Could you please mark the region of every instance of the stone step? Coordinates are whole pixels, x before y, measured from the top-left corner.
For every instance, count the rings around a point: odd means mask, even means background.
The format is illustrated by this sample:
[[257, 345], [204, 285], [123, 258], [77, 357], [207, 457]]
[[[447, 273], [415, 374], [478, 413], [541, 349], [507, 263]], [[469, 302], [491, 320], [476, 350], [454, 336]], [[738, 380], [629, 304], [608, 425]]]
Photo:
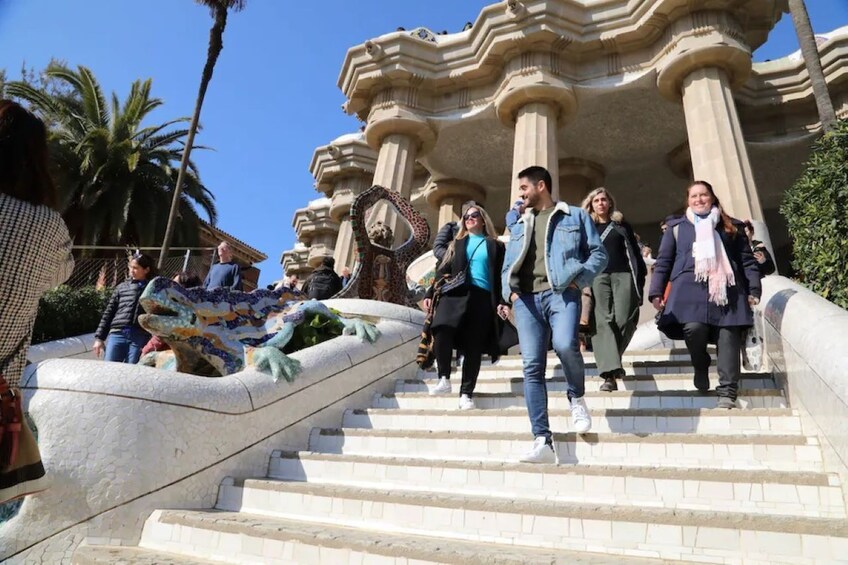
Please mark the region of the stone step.
[[[635, 435], [595, 433], [580, 435], [572, 433], [555, 433], [554, 439], [561, 464], [590, 464], [697, 468], [793, 471], [822, 471], [821, 450], [817, 439], [800, 435], [726, 434], [684, 434], [664, 433]], [[532, 438], [529, 432], [434, 431], [314, 428], [310, 434], [309, 451], [360, 455], [417, 457], [434, 460], [458, 460], [515, 461], [532, 446]]]
[[848, 553], [848, 520], [674, 509], [571, 503], [537, 500], [511, 500], [489, 496], [407, 492], [394, 490], [259, 479], [225, 481], [220, 488], [219, 509], [281, 518], [359, 527], [370, 530], [457, 537], [482, 542], [534, 546], [548, 546], [575, 551], [590, 551], [667, 559], [738, 559], [741, 554], [751, 560], [781, 562], [817, 559], [821, 561], [843, 559]]
[[[781, 434], [801, 433], [801, 419], [797, 413], [788, 408], [765, 408], [742, 410], [710, 409], [596, 409], [589, 403], [590, 413], [593, 419], [593, 431], [599, 433], [644, 434], [648, 433]], [[530, 424], [525, 408], [484, 409], [465, 410], [393, 409], [373, 409], [347, 410], [344, 415], [342, 426], [346, 428], [384, 429], [390, 430], [529, 432]], [[549, 418], [551, 429], [567, 430], [571, 428], [571, 411], [566, 409], [550, 409]]]
[[627, 565], [647, 565], [661, 562], [654, 559], [596, 554], [550, 548], [518, 547], [459, 539], [447, 532], [444, 538], [384, 530], [378, 531], [354, 528], [329, 523], [246, 514], [241, 512], [172, 510], [155, 512], [147, 522], [142, 540], [144, 547], [162, 548], [188, 555], [209, 556], [230, 563], [360, 565], [405, 565], [434, 563], [508, 565], [612, 565], [620, 563]]
[[72, 558], [73, 565], [97, 565], [101, 564], [110, 565], [161, 565], [165, 564], [176, 565], [210, 565], [221, 561], [207, 560], [165, 552], [129, 546], [81, 545], [75, 551]]
[[304, 452], [277, 452], [272, 453], [268, 476], [275, 479], [414, 491], [463, 494], [476, 494], [511, 499], [557, 500], [563, 502], [591, 503], [733, 512], [746, 512], [817, 517], [846, 518], [846, 511], [838, 476], [821, 473], [740, 471], [592, 465], [545, 465], [476, 461], [433, 461], [411, 457], [376, 457]]
[[[690, 356], [687, 348], [676, 348], [670, 349], [667, 348], [663, 349], [641, 350], [628, 350], [623, 353], [622, 358], [623, 362], [642, 361], [690, 361]], [[501, 356], [500, 361], [517, 362], [521, 362], [521, 354]], [[592, 351], [587, 351], [582, 354], [585, 361], [594, 363], [595, 357]], [[714, 358], [716, 353], [715, 346], [708, 346], [707, 352]], [[559, 361], [553, 351], [549, 351], [547, 357], [550, 360]], [[489, 364], [487, 362], [488, 358], [484, 358], [484, 364]]]
[[[626, 376], [657, 375], [675, 374], [693, 377], [694, 370], [691, 364], [672, 362], [658, 362], [656, 363], [646, 363], [626, 364], [623, 368]], [[523, 373], [521, 365], [514, 366], [497, 364], [499, 365], [488, 367], [481, 367], [477, 380], [485, 380], [509, 377], [521, 377]], [[548, 364], [546, 371], [546, 378], [557, 377], [564, 377], [563, 368], [557, 364]], [[599, 379], [599, 370], [592, 364], [586, 364], [585, 369], [586, 380]], [[715, 363], [708, 368], [708, 374], [717, 381], [718, 377]], [[419, 371], [419, 378], [436, 378], [438, 374], [433, 371], [425, 372], [423, 377]], [[461, 375], [461, 368], [455, 368], [450, 375]], [[762, 377], [771, 376], [766, 373], [744, 373], [748, 375], [754, 374]]]
[[[638, 391], [666, 391], [670, 390], [695, 392], [692, 373], [677, 373], [630, 376], [618, 380], [619, 390]], [[511, 372], [501, 376], [486, 376], [481, 371], [474, 393], [495, 393], [510, 392], [519, 393], [523, 392], [523, 378], [520, 371]], [[437, 383], [437, 373], [426, 373], [427, 379], [401, 379], [396, 382], [395, 392], [427, 392], [429, 387]], [[739, 383], [740, 389], [765, 389], [778, 390], [776, 384], [768, 374], [744, 374]], [[547, 380], [548, 391], [566, 391], [566, 380], [560, 370], [555, 377], [549, 370]], [[587, 393], [598, 392], [603, 381], [598, 378], [585, 378], [585, 389]], [[453, 385], [458, 388], [462, 376], [457, 372], [450, 378]], [[711, 388], [714, 389], [718, 384], [718, 375], [713, 373], [710, 377]]]
[[[641, 409], [664, 408], [668, 409], [693, 408], [716, 408], [718, 399], [714, 391], [704, 394], [694, 391], [642, 391], [620, 390], [612, 392], [587, 392], [585, 397], [589, 406], [600, 409]], [[459, 384], [457, 380], [452, 394], [432, 396], [427, 392], [402, 392], [374, 395], [371, 407], [376, 408], [428, 409], [456, 409], [458, 404]], [[787, 408], [787, 403], [782, 391], [775, 389], [740, 389], [737, 403], [740, 408], [745, 410], [753, 408]], [[474, 397], [477, 409], [526, 408], [526, 401], [522, 390], [514, 392], [475, 392]], [[550, 409], [567, 409], [570, 405], [565, 391], [554, 391], [548, 390], [548, 405]]]

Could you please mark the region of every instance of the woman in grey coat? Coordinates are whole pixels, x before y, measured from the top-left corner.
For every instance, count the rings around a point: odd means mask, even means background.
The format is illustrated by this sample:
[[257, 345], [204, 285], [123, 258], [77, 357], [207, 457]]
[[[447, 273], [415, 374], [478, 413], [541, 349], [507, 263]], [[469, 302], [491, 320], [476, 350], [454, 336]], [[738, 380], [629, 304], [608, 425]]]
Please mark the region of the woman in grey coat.
[[[671, 220], [661, 242], [651, 282], [649, 297], [654, 307], [662, 312], [657, 325], [670, 339], [685, 339], [695, 371], [694, 385], [699, 391], [706, 392], [710, 386], [708, 371], [711, 360], [707, 350], [708, 343], [716, 343], [719, 385], [716, 389], [720, 408], [735, 408], [741, 367], [740, 353], [743, 330], [753, 325], [752, 306], [757, 304], [761, 295], [760, 273], [741, 222], [730, 217], [723, 211], [711, 185], [705, 181], [696, 181], [687, 188], [687, 209], [684, 216]], [[667, 281], [672, 284], [666, 302], [663, 297]]]

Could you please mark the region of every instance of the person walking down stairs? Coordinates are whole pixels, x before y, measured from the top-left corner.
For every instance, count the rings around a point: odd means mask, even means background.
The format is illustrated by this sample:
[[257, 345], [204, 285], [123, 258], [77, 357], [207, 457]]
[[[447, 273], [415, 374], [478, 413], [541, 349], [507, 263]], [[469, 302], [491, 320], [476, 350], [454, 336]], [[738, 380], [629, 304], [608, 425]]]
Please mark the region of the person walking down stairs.
[[[492, 221], [483, 208], [475, 204], [468, 207], [463, 214], [461, 226], [455, 238], [449, 245], [437, 269], [435, 280], [464, 276], [465, 283], [446, 291], [441, 290], [431, 326], [434, 337], [434, 348], [438, 367], [439, 381], [430, 394], [449, 394], [452, 389], [450, 379], [454, 349], [462, 350], [465, 356], [462, 365], [462, 383], [460, 389], [459, 408], [463, 410], [475, 409], [473, 394], [480, 369], [482, 354], [489, 353], [494, 363], [499, 358], [503, 326], [510, 309], [501, 302], [500, 272], [504, 257], [504, 245], [498, 240]], [[435, 283], [429, 289], [424, 301], [424, 309], [430, 311], [436, 287]]]
[[520, 194], [526, 204], [526, 210], [519, 220], [511, 225], [502, 274], [503, 297], [513, 305], [523, 363], [524, 392], [534, 440], [533, 448], [522, 457], [521, 461], [536, 463], [556, 463], [556, 456], [549, 422], [547, 384], [545, 379], [548, 345], [552, 339], [553, 348], [561, 362], [568, 384], [567, 390], [574, 431], [586, 434], [592, 427], [591, 418], [584, 399], [585, 383], [585, 368], [578, 342], [578, 330], [581, 302], [581, 289], [589, 286], [597, 274], [603, 271], [607, 263], [607, 254], [591, 219], [583, 209], [552, 200], [550, 173], [542, 167], [534, 166], [523, 170], [518, 175]]
[[600, 390], [606, 392], [618, 390], [616, 378], [625, 376], [621, 358], [636, 329], [647, 269], [635, 233], [620, 211], [616, 209], [614, 198], [603, 186], [590, 192], [584, 200], [582, 206], [593, 220], [609, 259], [607, 266], [592, 282], [593, 308], [595, 331], [591, 341], [600, 376], [603, 380]]
[[[735, 409], [741, 370], [740, 352], [743, 331], [753, 325], [752, 307], [759, 303], [761, 292], [760, 271], [741, 221], [731, 218], [723, 211], [711, 185], [705, 181], [696, 181], [687, 188], [687, 207], [685, 215], [670, 221], [661, 241], [649, 292], [650, 301], [661, 314], [656, 325], [671, 339], [685, 339], [695, 371], [694, 386], [701, 392], [707, 392], [710, 387], [708, 372], [711, 360], [707, 350], [708, 343], [716, 344], [719, 385], [716, 389], [720, 408]], [[667, 301], [663, 300], [666, 285], [671, 280]]]

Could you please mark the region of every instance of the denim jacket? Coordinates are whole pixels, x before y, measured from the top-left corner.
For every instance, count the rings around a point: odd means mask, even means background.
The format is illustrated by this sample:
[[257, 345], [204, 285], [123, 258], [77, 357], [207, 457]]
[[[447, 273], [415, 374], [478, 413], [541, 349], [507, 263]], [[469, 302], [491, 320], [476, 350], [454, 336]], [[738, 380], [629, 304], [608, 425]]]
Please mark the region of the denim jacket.
[[[603, 271], [607, 264], [608, 258], [603, 244], [591, 218], [583, 209], [558, 202], [547, 223], [544, 254], [548, 280], [554, 293], [562, 293], [572, 282], [581, 289], [590, 285], [597, 274]], [[519, 291], [518, 271], [528, 252], [536, 218], [531, 210], [527, 210], [521, 218], [514, 222], [508, 217], [509, 242], [506, 247], [505, 257], [502, 272], [502, 291], [504, 300], [509, 302], [510, 293]]]

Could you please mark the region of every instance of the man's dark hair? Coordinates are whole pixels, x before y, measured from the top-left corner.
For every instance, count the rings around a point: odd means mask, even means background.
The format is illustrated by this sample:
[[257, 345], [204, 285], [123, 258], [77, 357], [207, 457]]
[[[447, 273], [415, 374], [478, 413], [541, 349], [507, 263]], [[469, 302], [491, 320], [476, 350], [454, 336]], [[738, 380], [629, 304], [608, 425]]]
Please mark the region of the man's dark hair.
[[516, 178], [520, 179], [525, 177], [535, 185], [537, 185], [540, 181], [544, 181], [547, 191], [552, 194], [552, 178], [549, 172], [546, 168], [539, 166], [530, 166], [519, 172]]
[[334, 257], [330, 256], [325, 256], [322, 260], [321, 264], [323, 265], [321, 266], [327, 267], [331, 269], [333, 269], [335, 265], [335, 261]]

